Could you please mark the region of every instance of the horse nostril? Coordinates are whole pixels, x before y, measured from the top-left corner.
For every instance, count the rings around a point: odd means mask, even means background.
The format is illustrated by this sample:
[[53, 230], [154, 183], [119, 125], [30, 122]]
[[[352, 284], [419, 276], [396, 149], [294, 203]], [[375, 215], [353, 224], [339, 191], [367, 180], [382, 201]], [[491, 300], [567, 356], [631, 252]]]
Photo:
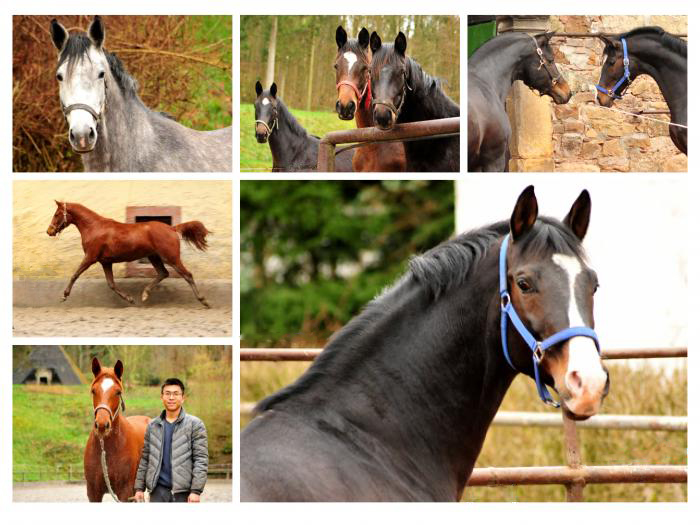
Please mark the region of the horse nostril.
[[75, 141], [75, 137], [73, 132], [72, 129], [69, 132], [69, 137], [71, 141]]
[[348, 110], [350, 113], [354, 113], [355, 109], [355, 105], [354, 101], [351, 101], [348, 105]]
[[581, 377], [577, 371], [572, 371], [567, 374], [566, 383], [569, 390], [577, 392], [581, 390], [583, 385]]
[[94, 128], [91, 128], [90, 130], [89, 137], [91, 140], [95, 138], [95, 132]]
[[336, 103], [335, 108], [337, 113], [340, 113], [341, 111], [341, 107], [339, 99]]

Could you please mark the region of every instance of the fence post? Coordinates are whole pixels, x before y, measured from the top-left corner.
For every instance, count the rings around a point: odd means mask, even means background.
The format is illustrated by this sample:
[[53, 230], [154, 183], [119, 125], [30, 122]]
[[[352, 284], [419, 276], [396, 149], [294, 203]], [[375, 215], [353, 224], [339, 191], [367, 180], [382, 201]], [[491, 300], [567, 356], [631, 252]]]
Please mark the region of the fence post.
[[320, 140], [318, 156], [317, 172], [335, 172], [335, 145], [324, 138]]
[[[580, 469], [582, 464], [575, 420], [568, 417], [562, 407], [563, 429], [565, 450], [567, 465], [573, 469]], [[571, 483], [566, 483], [566, 496], [567, 502], [579, 502], [583, 501], [583, 491], [585, 484], [583, 477]]]

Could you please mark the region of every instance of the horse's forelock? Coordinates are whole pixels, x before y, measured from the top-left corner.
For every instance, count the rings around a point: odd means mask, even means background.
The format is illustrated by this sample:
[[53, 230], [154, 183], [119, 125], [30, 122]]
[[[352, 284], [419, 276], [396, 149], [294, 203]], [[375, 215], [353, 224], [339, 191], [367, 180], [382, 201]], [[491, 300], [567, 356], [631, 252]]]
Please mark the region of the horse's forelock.
[[411, 59], [400, 55], [395, 51], [393, 44], [383, 44], [373, 55], [371, 65], [371, 71], [373, 75], [377, 76], [385, 65], [400, 67], [405, 67], [406, 61]]

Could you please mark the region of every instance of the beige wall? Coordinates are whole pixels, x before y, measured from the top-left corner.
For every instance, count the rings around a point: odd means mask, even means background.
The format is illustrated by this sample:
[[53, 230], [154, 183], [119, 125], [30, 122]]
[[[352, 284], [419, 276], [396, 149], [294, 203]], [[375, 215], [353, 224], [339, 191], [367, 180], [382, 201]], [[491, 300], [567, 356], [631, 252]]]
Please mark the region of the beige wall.
[[[84, 181], [65, 181], [15, 181], [13, 185], [13, 278], [70, 278], [83, 257], [79, 231], [72, 225], [57, 237], [48, 237], [46, 230], [56, 209], [54, 199], [80, 203], [103, 216], [125, 222], [126, 206], [163, 206], [168, 205], [181, 206], [183, 222], [199, 219], [213, 233], [208, 237], [209, 249], [203, 253], [182, 242], [182, 261], [197, 279], [219, 278], [232, 279], [232, 186], [230, 181]], [[84, 277], [103, 277], [102, 267], [98, 263], [85, 272]], [[115, 277], [125, 277], [125, 263], [114, 265]]]

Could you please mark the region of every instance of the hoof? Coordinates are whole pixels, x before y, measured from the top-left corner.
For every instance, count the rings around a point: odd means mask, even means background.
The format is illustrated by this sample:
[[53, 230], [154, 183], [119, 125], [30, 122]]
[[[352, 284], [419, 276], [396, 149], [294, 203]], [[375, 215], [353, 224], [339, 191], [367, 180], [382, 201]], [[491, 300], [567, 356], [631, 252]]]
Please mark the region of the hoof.
[[202, 298], [199, 298], [200, 302], [207, 308], [211, 308], [206, 299]]
[[134, 297], [128, 296], [126, 296], [126, 300], [131, 304], [134, 304], [135, 302], [133, 298]]
[[141, 298], [141, 301], [145, 303], [148, 299], [149, 298], [149, 294], [147, 291], [143, 291]]
[[67, 295], [63, 295], [65, 296], [61, 297], [61, 301], [64, 302], [66, 301], [68, 296]]

